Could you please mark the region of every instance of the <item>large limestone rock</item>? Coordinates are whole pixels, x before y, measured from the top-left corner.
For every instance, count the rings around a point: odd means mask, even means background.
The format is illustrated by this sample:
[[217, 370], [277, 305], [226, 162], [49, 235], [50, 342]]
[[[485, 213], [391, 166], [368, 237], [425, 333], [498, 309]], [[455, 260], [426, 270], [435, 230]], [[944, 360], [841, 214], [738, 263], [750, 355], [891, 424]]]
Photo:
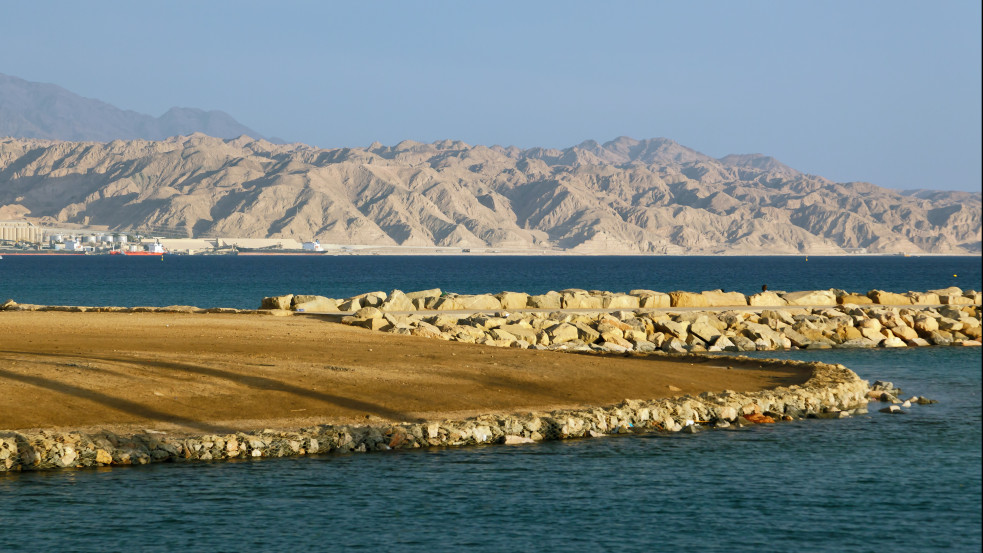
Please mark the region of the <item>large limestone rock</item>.
[[261, 304], [260, 309], [290, 310], [292, 306], [293, 294], [286, 294], [286, 295], [267, 297], [263, 298]]
[[908, 295], [889, 292], [878, 290], [870, 290], [867, 295], [876, 303], [882, 305], [911, 305], [911, 299]]
[[708, 306], [707, 298], [703, 294], [683, 291], [674, 291], [669, 293], [671, 305], [671, 307], [683, 307], [687, 308], [691, 307], [695, 308]]
[[787, 301], [776, 293], [768, 291], [765, 291], [748, 297], [748, 305], [758, 307], [778, 307], [788, 305]]
[[382, 291], [376, 291], [354, 296], [351, 299], [359, 300], [361, 306], [380, 307], [387, 298], [387, 294]]
[[503, 291], [496, 296], [504, 310], [512, 310], [523, 309], [527, 307], [529, 295], [525, 293]]
[[816, 291], [802, 291], [786, 293], [783, 297], [787, 301], [789, 305], [812, 306], [837, 306], [836, 294], [830, 290], [818, 290]]
[[909, 296], [913, 305], [939, 305], [941, 302], [938, 294], [926, 292], [909, 292]]
[[550, 339], [553, 344], [558, 344], [577, 340], [579, 336], [579, 331], [577, 327], [569, 323], [562, 323], [547, 330]]
[[560, 309], [561, 307], [562, 296], [553, 290], [545, 294], [529, 296], [527, 305], [529, 308], [544, 309]]
[[749, 301], [746, 296], [739, 292], [725, 292], [721, 290], [715, 290], [713, 291], [705, 291], [701, 293], [706, 299], [707, 305], [711, 307], [724, 307], [747, 306]]
[[583, 290], [565, 290], [561, 292], [561, 306], [565, 309], [602, 309], [602, 297], [594, 296]]
[[708, 343], [714, 342], [722, 334], [720, 330], [704, 321], [697, 321], [692, 323], [688, 329], [689, 333], [698, 337]]
[[837, 296], [837, 303], [843, 305], [869, 305], [874, 303], [874, 300], [869, 297], [864, 295], [854, 294], [851, 293]]
[[635, 296], [623, 294], [607, 294], [601, 297], [602, 303], [602, 307], [605, 309], [635, 309], [639, 308], [639, 298]]
[[455, 297], [457, 304], [461, 306], [459, 309], [488, 311], [493, 310], [502, 310], [502, 303], [494, 296], [485, 294], [483, 295], [463, 295]]
[[671, 299], [669, 294], [649, 290], [639, 289], [632, 290], [628, 293], [639, 298], [639, 307], [646, 309], [665, 309], [671, 307]]
[[655, 329], [669, 336], [677, 338], [680, 340], [685, 340], [688, 336], [689, 323], [673, 321], [672, 320], [655, 323]]
[[388, 295], [386, 300], [378, 307], [383, 311], [391, 312], [398, 311], [413, 311], [417, 309], [410, 297], [398, 289], [396, 290], [392, 290]]
[[338, 303], [335, 299], [314, 295], [296, 295], [292, 301], [292, 310], [299, 312], [339, 312]]

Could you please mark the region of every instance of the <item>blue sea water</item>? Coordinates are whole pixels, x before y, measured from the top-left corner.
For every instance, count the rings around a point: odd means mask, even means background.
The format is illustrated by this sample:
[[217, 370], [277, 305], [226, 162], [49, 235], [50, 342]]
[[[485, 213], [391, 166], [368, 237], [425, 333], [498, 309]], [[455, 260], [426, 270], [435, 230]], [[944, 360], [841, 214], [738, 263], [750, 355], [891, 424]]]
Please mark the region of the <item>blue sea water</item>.
[[891, 257], [857, 256], [821, 257], [683, 257], [649, 256], [626, 257], [524, 256], [191, 256], [138, 257], [104, 256], [7, 256], [0, 260], [0, 301], [11, 298], [19, 302], [59, 305], [196, 305], [200, 307], [256, 308], [263, 297], [288, 293], [313, 294], [342, 298], [370, 291], [399, 289], [406, 291], [436, 288], [459, 293], [495, 293], [506, 290], [534, 293], [573, 288], [625, 291], [641, 288], [667, 292], [674, 290], [697, 291], [719, 289], [754, 294], [766, 283], [771, 290], [841, 289], [864, 293], [873, 288], [896, 292], [917, 291], [954, 286], [979, 291], [982, 284], [980, 257]]
[[529, 445], [403, 451], [225, 463], [172, 464], [73, 471], [14, 474], [0, 477], [0, 549], [7, 551], [185, 551], [355, 550], [376, 551], [811, 551], [822, 552], [906, 550], [927, 551], [979, 551], [981, 546], [981, 356], [978, 348], [924, 348], [916, 350], [789, 352], [767, 356], [842, 362], [866, 378], [889, 378], [908, 392], [938, 399], [940, 404], [912, 407], [907, 415], [870, 414], [842, 420], [810, 420], [694, 435], [637, 435]]
[[[936, 347], [899, 350], [839, 350], [762, 352], [757, 355], [843, 363], [868, 379], [889, 379], [907, 392], [940, 400], [937, 405], [913, 406], [906, 415], [869, 414], [841, 420], [810, 420], [694, 435], [641, 435], [527, 445], [421, 450], [223, 463], [176, 464], [0, 475], [0, 551], [176, 551], [359, 550], [378, 551], [756, 551], [979, 551], [981, 547], [981, 349]], [[284, 291], [342, 296], [374, 289], [439, 287], [462, 292], [582, 288], [727, 289], [755, 292], [764, 278], [771, 289], [841, 288], [859, 291], [875, 288], [902, 291], [949, 286], [980, 289], [980, 260], [971, 258], [588, 258], [209, 258], [117, 259], [7, 258], [0, 261], [0, 296], [36, 303], [155, 305], [182, 303], [255, 307], [259, 297]]]

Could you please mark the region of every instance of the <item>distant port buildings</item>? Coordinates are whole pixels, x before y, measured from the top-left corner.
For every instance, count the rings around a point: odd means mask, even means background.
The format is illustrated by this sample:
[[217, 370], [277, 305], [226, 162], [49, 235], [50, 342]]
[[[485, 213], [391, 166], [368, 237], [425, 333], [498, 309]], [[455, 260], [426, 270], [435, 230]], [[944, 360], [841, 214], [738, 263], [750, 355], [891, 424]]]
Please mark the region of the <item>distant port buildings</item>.
[[43, 230], [31, 222], [23, 221], [0, 221], [0, 241], [7, 242], [18, 242], [39, 243], [43, 241]]

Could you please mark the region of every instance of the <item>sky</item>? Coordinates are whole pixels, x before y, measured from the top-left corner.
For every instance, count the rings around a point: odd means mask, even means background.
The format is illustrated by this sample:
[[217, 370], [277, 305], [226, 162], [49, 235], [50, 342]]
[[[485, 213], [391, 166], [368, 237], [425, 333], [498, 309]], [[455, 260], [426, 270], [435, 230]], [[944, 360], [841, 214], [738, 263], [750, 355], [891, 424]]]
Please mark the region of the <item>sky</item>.
[[896, 189], [981, 190], [981, 9], [979, 0], [905, 1], [539, 1], [282, 1], [274, 2], [169, 0], [165, 2], [35, 0], [6, 2], [0, 15], [0, 73], [61, 86], [82, 96], [158, 117], [172, 106], [222, 110], [262, 134], [327, 148], [456, 138], [471, 144], [568, 147], [589, 139], [666, 137], [716, 158], [735, 153], [763, 153], [801, 171], [840, 181], [865, 181]]

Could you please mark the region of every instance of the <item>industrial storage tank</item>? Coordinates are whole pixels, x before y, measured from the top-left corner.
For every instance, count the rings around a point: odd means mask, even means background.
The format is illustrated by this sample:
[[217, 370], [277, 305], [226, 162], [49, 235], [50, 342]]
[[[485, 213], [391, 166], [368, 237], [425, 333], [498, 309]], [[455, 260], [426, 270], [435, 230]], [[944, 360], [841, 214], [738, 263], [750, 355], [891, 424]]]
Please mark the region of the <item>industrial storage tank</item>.
[[133, 252], [138, 252], [143, 251], [143, 248], [138, 244], [132, 244], [128, 246], [128, 251]]
[[114, 239], [113, 235], [101, 235], [99, 238], [100, 242], [111, 243], [115, 240]]
[[115, 235], [115, 241], [119, 243], [126, 243], [127, 241], [127, 236], [124, 234], [118, 234], [120, 235]]
[[86, 243], [93, 244], [97, 242], [97, 237], [94, 235], [87, 235], [84, 240]]

